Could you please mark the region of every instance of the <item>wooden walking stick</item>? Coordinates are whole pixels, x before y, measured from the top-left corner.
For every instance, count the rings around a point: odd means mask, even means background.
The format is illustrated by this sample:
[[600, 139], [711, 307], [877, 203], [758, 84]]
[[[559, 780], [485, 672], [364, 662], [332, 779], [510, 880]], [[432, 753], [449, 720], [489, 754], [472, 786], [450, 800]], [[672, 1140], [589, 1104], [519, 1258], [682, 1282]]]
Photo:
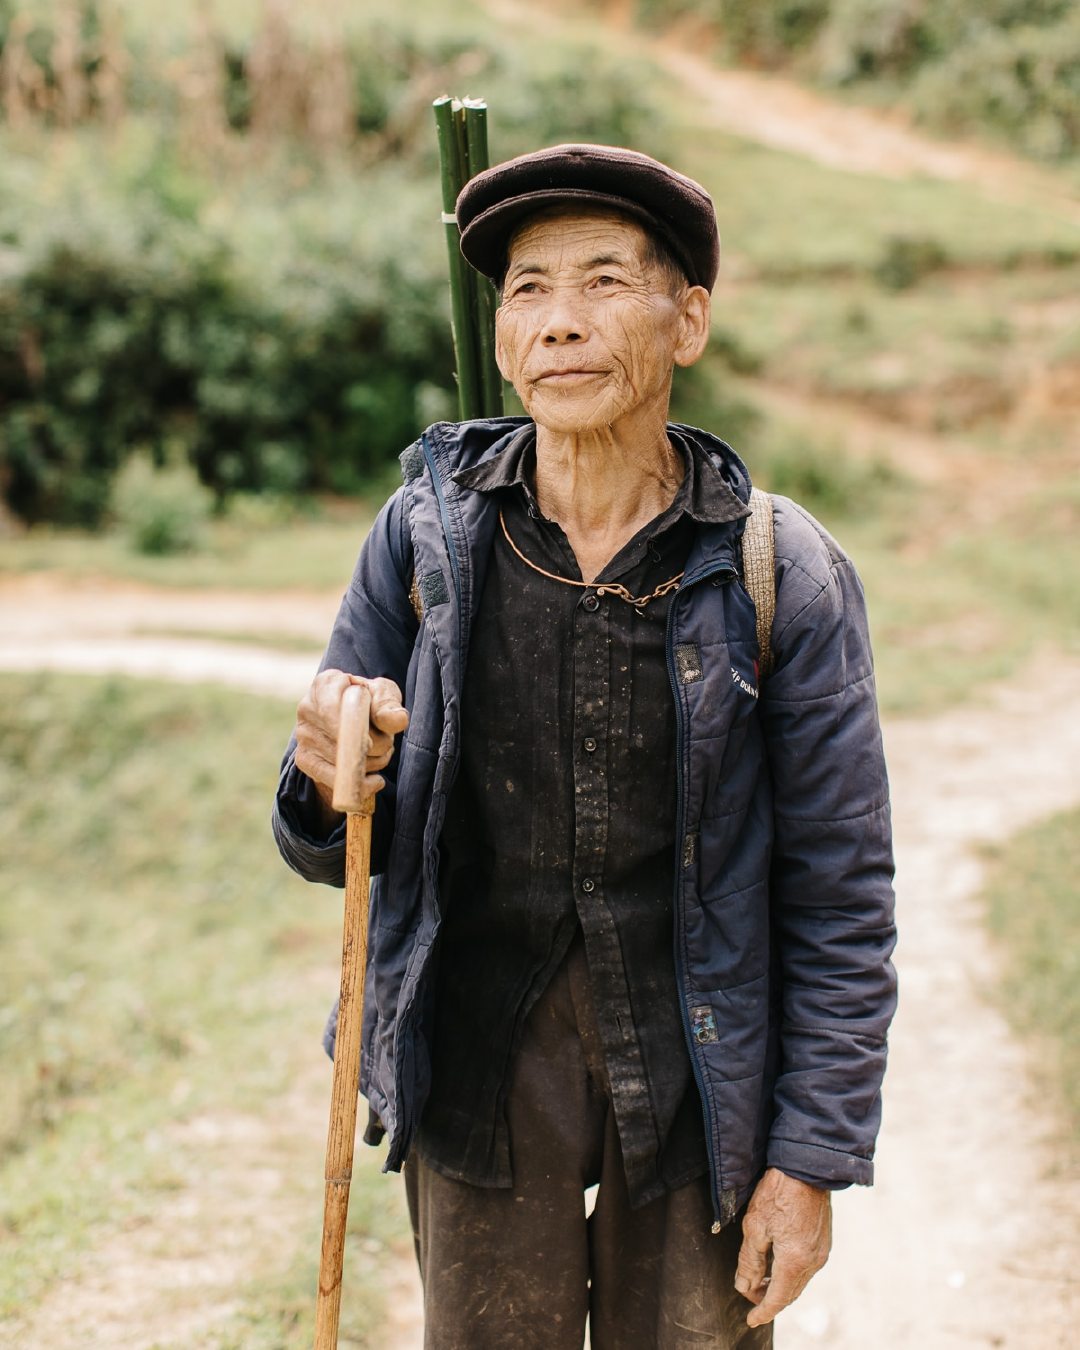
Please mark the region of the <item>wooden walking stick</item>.
[[314, 1342], [315, 1350], [337, 1350], [343, 1262], [356, 1127], [365, 971], [366, 967], [371, 841], [371, 819], [375, 806], [374, 794], [362, 795], [370, 733], [370, 692], [366, 686], [352, 685], [345, 692], [342, 703], [333, 798], [334, 809], [347, 814], [345, 890], [341, 982], [334, 1058], [331, 1108], [326, 1154], [324, 1214]]

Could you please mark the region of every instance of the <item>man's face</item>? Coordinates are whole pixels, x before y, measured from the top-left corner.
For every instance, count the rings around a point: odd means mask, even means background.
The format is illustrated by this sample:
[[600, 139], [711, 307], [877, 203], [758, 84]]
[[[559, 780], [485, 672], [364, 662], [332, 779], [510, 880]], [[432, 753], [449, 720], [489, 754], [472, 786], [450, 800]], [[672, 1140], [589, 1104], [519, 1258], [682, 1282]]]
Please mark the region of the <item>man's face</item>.
[[649, 241], [641, 225], [616, 213], [569, 212], [539, 216], [525, 224], [511, 241], [502, 302], [496, 318], [496, 350], [500, 370], [513, 385], [529, 415], [541, 426], [562, 433], [578, 433], [610, 426], [638, 410], [662, 400], [665, 412], [673, 366], [695, 361], [705, 340], [700, 318], [703, 306], [707, 329], [708, 295], [701, 287], [673, 286], [663, 266], [649, 259]]

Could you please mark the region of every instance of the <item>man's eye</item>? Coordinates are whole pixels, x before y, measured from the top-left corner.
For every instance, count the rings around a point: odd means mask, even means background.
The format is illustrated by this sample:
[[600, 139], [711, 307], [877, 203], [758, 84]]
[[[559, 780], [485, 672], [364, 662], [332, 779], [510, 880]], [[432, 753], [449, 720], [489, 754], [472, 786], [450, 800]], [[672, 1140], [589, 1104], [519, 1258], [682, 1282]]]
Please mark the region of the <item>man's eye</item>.
[[516, 285], [511, 293], [515, 296], [525, 294], [534, 294], [538, 289], [537, 283], [533, 282], [523, 282]]

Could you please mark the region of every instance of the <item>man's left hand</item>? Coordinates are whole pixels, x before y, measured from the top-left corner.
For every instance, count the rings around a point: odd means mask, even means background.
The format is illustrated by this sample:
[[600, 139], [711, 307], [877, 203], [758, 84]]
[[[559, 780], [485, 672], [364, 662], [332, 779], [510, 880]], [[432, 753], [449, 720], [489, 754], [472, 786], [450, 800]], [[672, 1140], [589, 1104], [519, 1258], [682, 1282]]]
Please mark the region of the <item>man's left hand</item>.
[[767, 1170], [753, 1193], [743, 1221], [743, 1241], [738, 1260], [735, 1288], [757, 1306], [746, 1317], [750, 1328], [769, 1323], [800, 1295], [811, 1278], [826, 1262], [831, 1244], [831, 1193], [791, 1177], [776, 1169]]

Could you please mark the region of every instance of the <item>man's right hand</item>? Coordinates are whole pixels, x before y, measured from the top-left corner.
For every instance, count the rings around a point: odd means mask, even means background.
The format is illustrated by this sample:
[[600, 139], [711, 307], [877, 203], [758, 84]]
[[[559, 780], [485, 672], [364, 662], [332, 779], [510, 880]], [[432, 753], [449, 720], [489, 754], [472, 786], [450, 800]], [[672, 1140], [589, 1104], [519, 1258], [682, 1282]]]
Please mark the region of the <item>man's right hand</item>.
[[386, 784], [379, 772], [389, 764], [393, 754], [395, 736], [407, 727], [408, 717], [399, 688], [393, 681], [383, 678], [367, 679], [336, 670], [324, 670], [317, 675], [297, 708], [295, 764], [314, 784], [322, 807], [325, 823], [329, 828], [339, 817], [332, 805], [342, 699], [346, 689], [352, 684], [366, 685], [371, 693], [370, 731], [371, 739], [366, 765], [365, 793], [375, 793]]

